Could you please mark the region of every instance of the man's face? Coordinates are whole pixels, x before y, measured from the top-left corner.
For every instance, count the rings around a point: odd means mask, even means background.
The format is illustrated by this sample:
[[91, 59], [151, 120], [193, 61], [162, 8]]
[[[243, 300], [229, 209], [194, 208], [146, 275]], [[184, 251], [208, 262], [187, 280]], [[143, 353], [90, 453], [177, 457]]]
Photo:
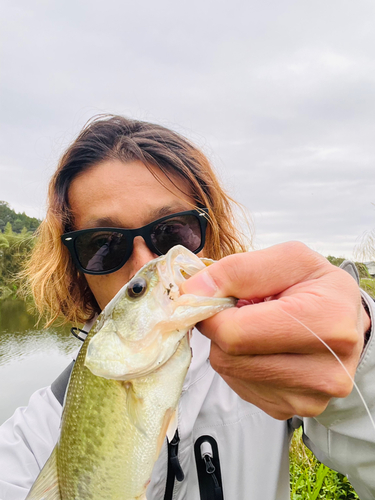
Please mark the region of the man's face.
[[[132, 229], [141, 227], [159, 218], [171, 214], [192, 209], [193, 198], [180, 192], [165, 175], [157, 168], [151, 167], [166, 187], [165, 188], [139, 160], [125, 163], [119, 160], [107, 160], [91, 168], [74, 179], [69, 189], [69, 202], [74, 218], [74, 230], [101, 227], [118, 227]], [[151, 260], [157, 257], [147, 246], [142, 237], [138, 236], [134, 240], [134, 245], [132, 255], [122, 268], [115, 272], [107, 275], [86, 275], [87, 282], [101, 309], [111, 300], [124, 284], [128, 282], [141, 267]], [[175, 176], [172, 181], [187, 194], [190, 190], [184, 181]]]

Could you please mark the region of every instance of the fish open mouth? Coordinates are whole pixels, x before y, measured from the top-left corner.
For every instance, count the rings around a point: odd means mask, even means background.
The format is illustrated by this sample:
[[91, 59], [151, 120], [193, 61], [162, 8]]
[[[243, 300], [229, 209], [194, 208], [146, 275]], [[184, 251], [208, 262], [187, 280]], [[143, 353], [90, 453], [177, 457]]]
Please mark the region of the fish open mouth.
[[[150, 262], [140, 269], [131, 281], [122, 288], [102, 312], [95, 328], [97, 333], [89, 341], [85, 364], [95, 375], [109, 379], [130, 380], [144, 376], [164, 365], [175, 353], [182, 339], [195, 324], [233, 305], [233, 299], [204, 297], [180, 293], [180, 286], [188, 279], [212, 263], [210, 259], [202, 259], [182, 246], [175, 246], [166, 254]], [[138, 294], [130, 287], [135, 284], [144, 283], [143, 294]], [[134, 292], [130, 295], [129, 288]]]

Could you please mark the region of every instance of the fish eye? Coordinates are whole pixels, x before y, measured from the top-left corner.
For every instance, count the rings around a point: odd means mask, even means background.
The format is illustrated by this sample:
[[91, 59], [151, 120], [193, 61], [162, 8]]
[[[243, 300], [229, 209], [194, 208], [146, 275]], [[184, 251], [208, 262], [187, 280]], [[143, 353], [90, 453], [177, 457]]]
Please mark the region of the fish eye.
[[134, 278], [129, 284], [127, 289], [127, 293], [130, 298], [136, 298], [140, 297], [144, 294], [147, 289], [147, 283], [145, 279], [143, 278]]

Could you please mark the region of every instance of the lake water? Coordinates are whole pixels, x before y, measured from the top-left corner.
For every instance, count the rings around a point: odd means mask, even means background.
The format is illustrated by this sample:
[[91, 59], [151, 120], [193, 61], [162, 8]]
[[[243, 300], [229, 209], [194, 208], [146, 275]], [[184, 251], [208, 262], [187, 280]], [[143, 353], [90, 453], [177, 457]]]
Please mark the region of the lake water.
[[0, 302], [0, 424], [10, 417], [18, 406], [26, 406], [31, 395], [37, 389], [50, 385], [55, 379], [71, 361], [73, 354], [77, 352], [81, 342], [73, 337], [69, 328], [53, 327], [46, 329], [35, 327], [35, 318], [27, 312], [26, 303], [16, 300], [6, 300]]

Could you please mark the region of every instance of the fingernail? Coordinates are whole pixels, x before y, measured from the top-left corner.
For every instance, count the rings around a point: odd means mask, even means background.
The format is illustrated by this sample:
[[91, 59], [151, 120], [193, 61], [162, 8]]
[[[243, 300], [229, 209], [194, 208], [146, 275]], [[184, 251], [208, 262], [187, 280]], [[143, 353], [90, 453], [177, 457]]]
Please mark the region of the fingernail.
[[185, 281], [180, 287], [181, 293], [187, 293], [196, 295], [201, 296], [214, 297], [219, 289], [209, 273], [205, 270], [192, 277]]

